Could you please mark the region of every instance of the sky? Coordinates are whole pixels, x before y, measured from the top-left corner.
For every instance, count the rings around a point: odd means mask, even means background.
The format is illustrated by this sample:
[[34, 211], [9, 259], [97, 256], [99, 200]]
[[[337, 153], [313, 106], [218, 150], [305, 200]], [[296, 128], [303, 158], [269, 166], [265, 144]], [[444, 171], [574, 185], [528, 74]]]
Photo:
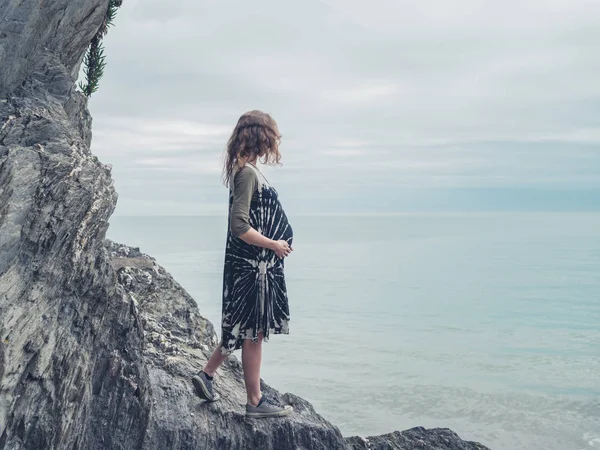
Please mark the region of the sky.
[[255, 108], [271, 113], [282, 132], [282, 166], [263, 170], [280, 194], [286, 212], [297, 214], [346, 213], [394, 213], [410, 211], [539, 211], [600, 210], [600, 15], [600, 2], [579, 0], [438, 0], [334, 0], [291, 2], [271, 1], [125, 0], [105, 40], [107, 66], [99, 90], [88, 103], [94, 119], [92, 151], [105, 163], [111, 164], [119, 197], [116, 215], [197, 215], [226, 213], [227, 190], [221, 183], [221, 161], [226, 142], [241, 113]]

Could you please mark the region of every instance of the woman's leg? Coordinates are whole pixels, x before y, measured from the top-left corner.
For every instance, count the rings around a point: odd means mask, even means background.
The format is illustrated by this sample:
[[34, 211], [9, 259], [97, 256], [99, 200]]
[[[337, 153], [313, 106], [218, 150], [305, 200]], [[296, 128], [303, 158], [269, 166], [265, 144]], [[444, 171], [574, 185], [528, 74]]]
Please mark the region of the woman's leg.
[[245, 383], [247, 394], [247, 403], [256, 407], [261, 398], [260, 383], [260, 371], [262, 355], [262, 348], [263, 334], [259, 333], [257, 343], [249, 339], [244, 340], [242, 348], [242, 361]]
[[197, 374], [192, 377], [192, 382], [198, 396], [203, 399], [212, 402], [217, 400], [220, 398], [219, 394], [214, 391], [213, 382], [213, 378], [217, 370], [228, 356], [226, 355], [221, 355], [221, 346], [219, 345], [212, 354], [206, 366]]
[[211, 377], [214, 376], [218, 368], [220, 367], [227, 357], [228, 356], [221, 353], [221, 346], [219, 345], [214, 351], [209, 360], [207, 364], [202, 371]]

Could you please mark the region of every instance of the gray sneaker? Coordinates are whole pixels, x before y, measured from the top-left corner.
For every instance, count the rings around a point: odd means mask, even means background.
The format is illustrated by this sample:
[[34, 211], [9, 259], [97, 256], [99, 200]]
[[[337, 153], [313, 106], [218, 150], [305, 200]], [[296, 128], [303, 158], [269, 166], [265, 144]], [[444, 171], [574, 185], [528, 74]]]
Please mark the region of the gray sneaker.
[[218, 400], [220, 398], [219, 394], [214, 391], [213, 386], [213, 381], [209, 379], [206, 374], [202, 371], [201, 371], [191, 379], [194, 386], [197, 395], [201, 398], [211, 402]]
[[293, 411], [293, 407], [289, 405], [283, 405], [274, 399], [267, 397], [263, 395], [258, 405], [254, 406], [250, 404], [246, 404], [246, 416], [253, 418], [279, 417], [289, 415]]

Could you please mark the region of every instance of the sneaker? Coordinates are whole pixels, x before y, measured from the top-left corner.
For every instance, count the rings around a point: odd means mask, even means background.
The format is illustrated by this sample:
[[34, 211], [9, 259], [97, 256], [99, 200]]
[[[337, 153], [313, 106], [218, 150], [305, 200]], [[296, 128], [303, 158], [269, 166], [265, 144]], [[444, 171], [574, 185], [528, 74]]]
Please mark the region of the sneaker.
[[289, 405], [282, 405], [276, 400], [263, 395], [257, 406], [249, 404], [246, 405], [246, 416], [254, 418], [279, 417], [289, 415], [293, 411], [293, 407]]
[[211, 402], [218, 400], [220, 398], [219, 394], [214, 391], [213, 386], [213, 381], [208, 378], [206, 374], [201, 370], [196, 376], [192, 377], [192, 382], [195, 388], [196, 394], [201, 398]]

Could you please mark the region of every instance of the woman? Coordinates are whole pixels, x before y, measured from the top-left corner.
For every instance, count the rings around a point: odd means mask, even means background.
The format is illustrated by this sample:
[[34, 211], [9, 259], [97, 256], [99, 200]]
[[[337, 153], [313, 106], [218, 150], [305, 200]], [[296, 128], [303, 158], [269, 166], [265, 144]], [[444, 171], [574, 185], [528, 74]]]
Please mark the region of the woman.
[[284, 277], [284, 260], [292, 251], [292, 229], [279, 201], [277, 192], [255, 165], [260, 160], [266, 164], [279, 164], [281, 157], [279, 151], [280, 135], [276, 122], [267, 114], [260, 111], [250, 111], [241, 116], [227, 144], [224, 168], [224, 180], [229, 189], [229, 212], [223, 283], [222, 334], [221, 340], [205, 367], [192, 379], [197, 395], [209, 401], [216, 401], [218, 397], [213, 388], [213, 378], [218, 368], [234, 350], [242, 349], [242, 362], [247, 396], [246, 413], [247, 417], [274, 417], [287, 415], [292, 412], [292, 406], [279, 404], [276, 400], [263, 395], [260, 390], [260, 373], [262, 342], [268, 340], [270, 334], [288, 334], [289, 311], [286, 285]]

